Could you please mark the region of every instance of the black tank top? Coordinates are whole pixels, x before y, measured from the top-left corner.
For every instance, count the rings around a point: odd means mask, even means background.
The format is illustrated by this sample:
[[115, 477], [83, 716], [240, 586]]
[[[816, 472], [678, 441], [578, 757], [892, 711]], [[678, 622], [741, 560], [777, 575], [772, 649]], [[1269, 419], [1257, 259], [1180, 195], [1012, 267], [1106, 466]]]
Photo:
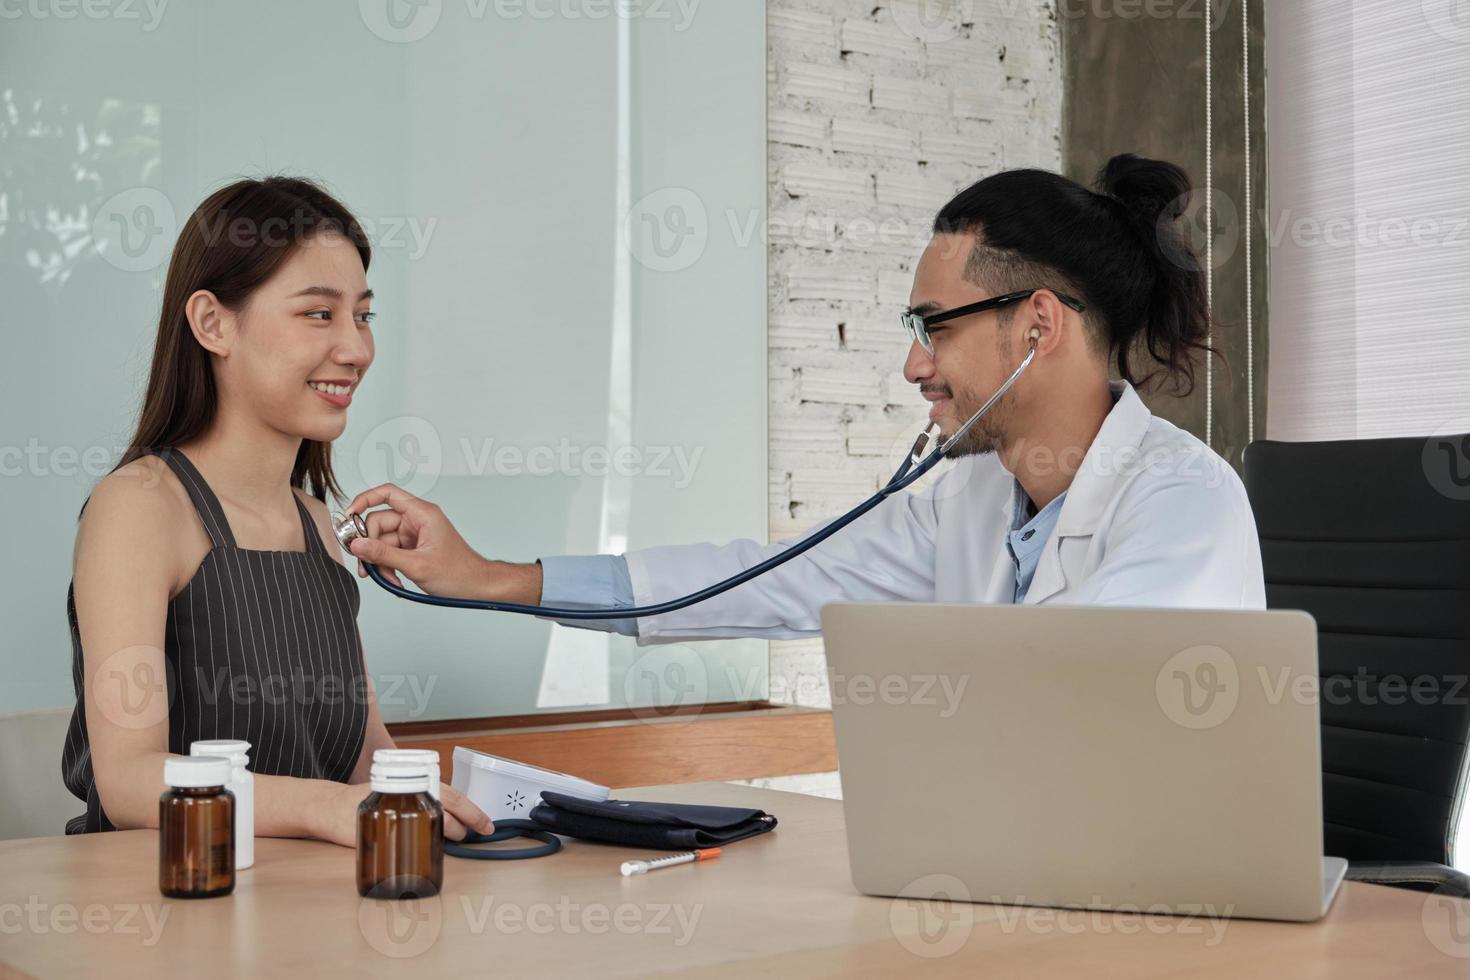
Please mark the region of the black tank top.
[[[156, 452], [178, 476], [198, 512], [213, 545], [186, 587], [168, 603], [164, 650], [168, 697], [168, 752], [186, 755], [191, 742], [203, 739], [244, 739], [251, 743], [249, 767], [253, 773], [347, 781], [355, 767], [366, 734], [367, 690], [356, 618], [360, 600], [354, 575], [329, 555], [305, 505], [296, 498], [305, 540], [304, 552], [238, 549], [218, 500], [188, 458], [175, 448]], [[77, 700], [63, 753], [63, 775], [66, 788], [86, 803], [86, 812], [66, 822], [67, 834], [115, 829], [101, 807], [93, 775], [84, 710], [84, 659], [72, 587], [66, 601], [73, 653], [73, 679]]]

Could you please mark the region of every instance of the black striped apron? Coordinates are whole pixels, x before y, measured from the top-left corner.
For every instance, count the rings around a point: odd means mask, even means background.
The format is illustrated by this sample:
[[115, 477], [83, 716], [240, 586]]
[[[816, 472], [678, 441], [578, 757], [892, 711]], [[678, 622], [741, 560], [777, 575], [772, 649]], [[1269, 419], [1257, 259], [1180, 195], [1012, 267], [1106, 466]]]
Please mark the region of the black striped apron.
[[[175, 448], [157, 451], [178, 477], [196, 508], [213, 545], [186, 587], [168, 603], [164, 651], [168, 684], [168, 752], [187, 755], [189, 743], [202, 739], [243, 739], [252, 743], [250, 768], [254, 773], [346, 781], [354, 769], [364, 741], [367, 713], [367, 684], [356, 620], [360, 599], [354, 575], [330, 556], [304, 503], [296, 499], [305, 541], [304, 551], [263, 551], [238, 548], [218, 500], [188, 458]], [[72, 587], [66, 601], [73, 653], [73, 678], [77, 699], [62, 756], [65, 786], [86, 803], [86, 812], [66, 822], [67, 834], [114, 829], [101, 807], [93, 776], [84, 709], [84, 660]]]

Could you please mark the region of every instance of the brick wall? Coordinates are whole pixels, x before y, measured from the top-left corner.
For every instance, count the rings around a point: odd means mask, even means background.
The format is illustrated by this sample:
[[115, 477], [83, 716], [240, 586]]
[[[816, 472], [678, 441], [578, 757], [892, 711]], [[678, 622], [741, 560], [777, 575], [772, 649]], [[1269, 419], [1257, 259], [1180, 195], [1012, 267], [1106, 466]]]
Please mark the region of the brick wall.
[[[955, 191], [998, 169], [1028, 166], [1060, 169], [1061, 85], [1056, 17], [1052, 0], [768, 0], [769, 331], [770, 519], [772, 540], [790, 536], [843, 511], [877, 489], [920, 429], [928, 407], [900, 373], [908, 346], [895, 317], [907, 300], [914, 265], [936, 211]], [[825, 707], [829, 705], [821, 640], [771, 643], [771, 697], [778, 701]], [[827, 793], [836, 792], [835, 774], [756, 781], [760, 785]]]

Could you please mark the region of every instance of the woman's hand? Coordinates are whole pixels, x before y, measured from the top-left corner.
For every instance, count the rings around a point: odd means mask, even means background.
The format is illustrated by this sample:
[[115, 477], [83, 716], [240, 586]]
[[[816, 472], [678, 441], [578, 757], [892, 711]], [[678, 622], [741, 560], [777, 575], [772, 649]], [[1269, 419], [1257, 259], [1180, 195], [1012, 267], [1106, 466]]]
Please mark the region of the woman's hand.
[[[360, 562], [376, 564], [390, 582], [402, 586], [397, 573], [401, 573], [428, 593], [439, 596], [539, 604], [541, 592], [540, 564], [520, 565], [484, 559], [467, 544], [439, 507], [416, 497], [392, 484], [385, 484], [356, 496], [349, 505], [349, 512], [365, 515], [370, 537], [353, 540], [350, 552], [359, 559], [358, 575], [367, 575]], [[389, 509], [367, 512], [369, 508], [385, 503]]]
[[479, 834], [488, 835], [494, 831], [493, 823], [483, 811], [459, 791], [448, 785], [441, 783], [441, 796], [440, 801], [444, 810], [444, 833], [447, 839], [461, 840], [465, 837], [467, 829]]
[[[331, 799], [320, 816], [322, 821], [313, 835], [323, 840], [349, 847], [355, 847], [357, 840], [357, 813], [359, 805], [372, 791], [369, 783], [337, 784]], [[491, 834], [495, 828], [487, 815], [461, 793], [449, 785], [441, 784], [441, 802], [444, 812], [443, 828], [445, 838], [462, 841], [468, 828], [480, 834]]]

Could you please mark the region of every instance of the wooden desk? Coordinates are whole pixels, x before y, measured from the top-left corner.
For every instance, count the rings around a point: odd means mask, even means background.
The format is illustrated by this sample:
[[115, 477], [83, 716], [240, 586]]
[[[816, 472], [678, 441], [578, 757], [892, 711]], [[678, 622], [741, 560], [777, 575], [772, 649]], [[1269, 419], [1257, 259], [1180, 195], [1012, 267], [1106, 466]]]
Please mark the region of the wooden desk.
[[898, 901], [860, 896], [849, 882], [841, 806], [836, 801], [716, 783], [622, 790], [621, 797], [753, 805], [777, 814], [782, 824], [774, 834], [733, 845], [717, 860], [622, 879], [617, 866], [634, 851], [572, 841], [556, 856], [521, 862], [476, 862], [447, 857], [444, 893], [422, 904], [363, 901], [354, 890], [352, 850], [307, 840], [259, 840], [256, 866], [241, 873], [233, 896], [199, 901], [164, 900], [156, 889], [157, 833], [146, 831], [0, 842], [0, 977], [292, 977], [379, 975], [532, 977], [633, 976], [682, 971], [699, 976], [899, 976], [921, 969], [927, 976], [1159, 976], [1426, 977], [1470, 976], [1470, 909], [1410, 891], [1348, 882], [1327, 919], [1315, 924], [1185, 920], [1167, 917]]

